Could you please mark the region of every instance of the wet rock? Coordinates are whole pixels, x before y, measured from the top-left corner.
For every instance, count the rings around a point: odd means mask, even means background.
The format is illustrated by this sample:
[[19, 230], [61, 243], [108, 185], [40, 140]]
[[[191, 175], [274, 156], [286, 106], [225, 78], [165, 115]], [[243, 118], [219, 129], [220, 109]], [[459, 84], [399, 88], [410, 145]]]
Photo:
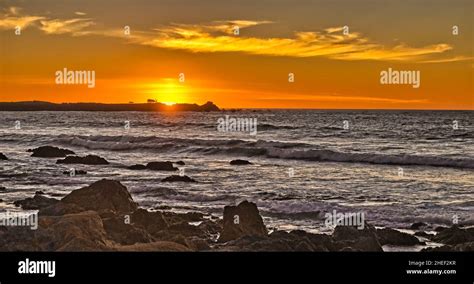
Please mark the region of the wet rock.
[[62, 149], [57, 147], [51, 146], [44, 146], [29, 150], [27, 151], [32, 152], [33, 152], [32, 157], [39, 157], [50, 158], [65, 157], [68, 155], [72, 155], [76, 154], [74, 152], [67, 149]]
[[462, 229], [455, 225], [440, 232], [435, 236], [431, 239], [434, 241], [440, 243], [452, 245], [455, 245], [468, 242], [474, 242], [474, 228], [472, 228]]
[[60, 216], [70, 214], [74, 214], [86, 211], [85, 209], [75, 204], [71, 203], [66, 203], [59, 201], [49, 206], [41, 208], [38, 213], [39, 215], [52, 216]]
[[139, 227], [144, 229], [151, 234], [156, 234], [161, 231], [168, 228], [168, 224], [161, 212], [151, 212], [145, 209], [139, 208], [131, 215], [131, 222], [134, 226]]
[[117, 246], [116, 249], [118, 251], [149, 251], [154, 252], [158, 251], [177, 252], [182, 252], [191, 251], [188, 247], [184, 246], [184, 245], [173, 242], [165, 241], [155, 241], [157, 242], [147, 243], [138, 243], [133, 245], [123, 246]]
[[416, 236], [423, 237], [429, 239], [431, 239], [434, 235], [435, 234], [431, 234], [423, 231], [417, 231], [419, 232], [415, 232], [414, 235]]
[[236, 159], [237, 160], [232, 160], [230, 163], [230, 165], [248, 165], [252, 164], [252, 163], [246, 160]]
[[62, 202], [75, 204], [87, 210], [101, 211], [108, 210], [118, 213], [131, 213], [137, 209], [137, 205], [132, 198], [126, 187], [121, 184], [120, 182], [112, 180], [103, 179], [94, 183], [89, 186], [79, 189], [73, 191], [62, 199]]
[[145, 165], [139, 164], [134, 164], [136, 165], [129, 166], [128, 169], [133, 170], [145, 170], [147, 167]]
[[340, 250], [348, 247], [357, 251], [383, 251], [380, 243], [377, 238], [375, 227], [367, 223], [365, 223], [364, 229], [361, 230], [354, 226], [336, 226], [333, 233], [333, 238]]
[[46, 194], [42, 191], [36, 191], [35, 194], [42, 195]]
[[185, 176], [175, 175], [171, 175], [173, 176], [169, 176], [161, 180], [161, 182], [194, 182], [192, 183], [197, 182], [197, 181], [193, 179], [188, 176], [184, 175]]
[[410, 227], [410, 229], [414, 230], [418, 230], [423, 227], [427, 227], [428, 225], [426, 223], [422, 222], [417, 222], [413, 223]]
[[434, 229], [436, 232], [440, 232], [446, 229], [448, 229], [448, 227], [440, 226], [439, 226]]
[[179, 169], [175, 167], [174, 167], [172, 163], [170, 162], [151, 162], [146, 165], [147, 170], [148, 169], [158, 171], [176, 171]]
[[72, 175], [70, 174], [77, 175], [83, 175], [87, 174], [87, 171], [81, 170], [74, 170], [71, 174], [71, 171], [63, 171], [63, 174], [66, 175]]
[[14, 202], [14, 206], [20, 207], [25, 210], [36, 210], [47, 207], [60, 201], [58, 200], [53, 198], [49, 198], [41, 195], [39, 194], [35, 194], [33, 198], [27, 198], [23, 200], [18, 200]]
[[387, 228], [383, 228], [385, 229], [377, 229], [376, 232], [377, 237], [381, 245], [385, 245], [390, 244], [388, 245], [409, 246], [423, 244], [423, 243], [418, 240], [415, 236], [405, 233], [393, 229]]
[[8, 160], [8, 158], [2, 153], [0, 153], [0, 160]]
[[185, 162], [181, 161], [177, 161], [176, 163], [175, 161], [175, 164], [180, 165], [185, 165]]
[[6, 191], [6, 188], [1, 186], [0, 187], [0, 191]]
[[88, 155], [84, 157], [74, 156], [68, 156], [64, 159], [60, 160], [57, 160], [56, 164], [81, 164], [94, 165], [98, 165], [109, 164], [108, 161], [101, 157], [94, 155]]
[[256, 204], [246, 201], [242, 201], [238, 206], [225, 206], [224, 210], [223, 225], [223, 229], [219, 239], [220, 242], [228, 242], [226, 241], [237, 239], [244, 236], [267, 236], [267, 230], [260, 215]]
[[98, 251], [107, 250], [112, 244], [107, 238], [101, 219], [97, 213], [93, 211], [85, 211], [77, 214], [70, 214], [62, 216], [41, 216], [38, 220], [38, 227], [36, 231], [25, 227], [9, 227], [2, 235], [0, 239], [0, 251]]
[[126, 223], [126, 216], [115, 216], [110, 218], [103, 218], [104, 228], [109, 238], [118, 243], [125, 245], [132, 245], [136, 243], [146, 243], [153, 242], [154, 239], [145, 229], [135, 226]]

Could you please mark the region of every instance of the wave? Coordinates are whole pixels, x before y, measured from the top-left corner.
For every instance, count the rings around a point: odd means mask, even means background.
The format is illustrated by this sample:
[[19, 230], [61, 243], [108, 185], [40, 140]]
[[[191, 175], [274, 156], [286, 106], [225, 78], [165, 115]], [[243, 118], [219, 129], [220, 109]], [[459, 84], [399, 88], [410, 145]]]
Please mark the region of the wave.
[[456, 158], [441, 156], [430, 156], [399, 154], [367, 153], [350, 153], [327, 149], [314, 149], [318, 146], [302, 143], [298, 143], [260, 140], [254, 141], [235, 139], [194, 139], [158, 137], [154, 136], [146, 137], [120, 136], [61, 136], [55, 141], [63, 144], [82, 147], [88, 149], [118, 151], [141, 150], [164, 152], [197, 153], [195, 154], [213, 155], [256, 156], [260, 156], [268, 158], [300, 160], [308, 161], [323, 162], [365, 163], [372, 164], [401, 165], [428, 166], [462, 168], [474, 169], [474, 158]]

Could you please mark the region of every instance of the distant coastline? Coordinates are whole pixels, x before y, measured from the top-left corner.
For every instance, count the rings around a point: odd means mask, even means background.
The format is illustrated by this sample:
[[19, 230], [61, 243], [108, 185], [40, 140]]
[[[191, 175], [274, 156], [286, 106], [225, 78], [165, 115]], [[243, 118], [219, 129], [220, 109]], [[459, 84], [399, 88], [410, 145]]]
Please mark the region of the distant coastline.
[[149, 103], [133, 103], [115, 104], [93, 103], [59, 103], [61, 104], [41, 101], [25, 101], [21, 102], [0, 102], [0, 111], [141, 111], [145, 112], [162, 111], [221, 111], [214, 103], [208, 102], [202, 105], [194, 104], [179, 104], [169, 105], [157, 102]]

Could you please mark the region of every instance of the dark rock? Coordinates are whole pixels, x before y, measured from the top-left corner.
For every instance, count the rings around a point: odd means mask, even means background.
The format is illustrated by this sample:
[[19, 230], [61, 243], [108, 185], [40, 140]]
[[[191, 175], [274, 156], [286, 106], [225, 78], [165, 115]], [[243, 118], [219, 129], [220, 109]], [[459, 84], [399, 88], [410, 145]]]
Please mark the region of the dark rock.
[[179, 169], [175, 167], [174, 167], [172, 163], [170, 162], [151, 162], [146, 165], [146, 167], [147, 169], [159, 171], [176, 171]]
[[41, 208], [38, 213], [39, 215], [50, 216], [60, 216], [70, 214], [74, 214], [86, 211], [85, 209], [75, 204], [71, 203], [65, 203], [61, 201], [59, 201], [49, 206]]
[[428, 225], [426, 223], [422, 222], [417, 222], [413, 223], [410, 227], [410, 229], [417, 230], [421, 228], [422, 227], [427, 227]]
[[0, 187], [0, 191], [6, 191], [6, 188], [1, 186]]
[[383, 251], [382, 247], [377, 238], [376, 231], [375, 227], [367, 223], [365, 223], [364, 229], [360, 230], [353, 226], [336, 226], [333, 233], [333, 238], [336, 243], [335, 245], [341, 249], [348, 247], [358, 251]]
[[[87, 171], [81, 170], [74, 170], [74, 175], [83, 175], [87, 174]], [[71, 175], [71, 172], [69, 171], [63, 171], [63, 174], [66, 175]]]
[[120, 182], [111, 180], [104, 179], [94, 183], [89, 186], [79, 189], [73, 191], [62, 199], [62, 202], [75, 204], [87, 210], [101, 211], [108, 210], [119, 213], [131, 213], [137, 209], [137, 205], [132, 198], [126, 187], [121, 184]]
[[39, 157], [50, 158], [61, 157], [65, 157], [68, 155], [72, 155], [76, 154], [74, 152], [69, 150], [51, 146], [43, 146], [35, 149], [29, 150], [29, 152], [33, 152], [32, 157]]
[[84, 157], [74, 156], [68, 156], [64, 159], [60, 160], [57, 160], [56, 164], [82, 164], [93, 165], [110, 164], [104, 158], [94, 155], [88, 155]]
[[440, 226], [439, 226], [434, 229], [436, 232], [440, 232], [446, 229], [448, 229], [448, 227]]
[[377, 229], [376, 231], [377, 237], [381, 245], [385, 245], [390, 244], [388, 245], [409, 246], [421, 244], [422, 244], [415, 236], [405, 233], [393, 229], [387, 228], [383, 228], [385, 229]]
[[2, 153], [0, 153], [0, 160], [8, 160], [8, 158]]
[[419, 232], [415, 232], [414, 235], [416, 236], [423, 237], [429, 239], [433, 237], [435, 235], [433, 234], [427, 233], [423, 231], [417, 231]]
[[58, 200], [53, 198], [49, 198], [38, 194], [35, 194], [33, 198], [27, 198], [23, 200], [18, 200], [14, 202], [14, 205], [23, 209], [28, 210], [36, 210], [47, 207], [60, 201]]
[[225, 242], [245, 236], [267, 236], [267, 230], [260, 215], [256, 204], [246, 201], [242, 201], [238, 206], [225, 206], [224, 210], [223, 225], [222, 233], [219, 238], [219, 242]]
[[431, 239], [435, 242], [452, 245], [455, 245], [468, 242], [474, 242], [474, 228], [470, 228], [464, 229], [458, 227], [458, 226], [455, 225], [450, 228], [445, 229], [440, 232], [435, 236]]
[[138, 243], [133, 245], [121, 246], [117, 246], [116, 249], [118, 251], [131, 251], [136, 252], [143, 251], [158, 252], [156, 251], [165, 252], [186, 252], [190, 251], [190, 249], [184, 245], [173, 242], [167, 241], [154, 241], [156, 242], [148, 243]]
[[136, 165], [129, 166], [128, 169], [133, 170], [145, 170], [147, 167], [145, 165], [139, 164], [134, 164]]
[[252, 164], [252, 163], [246, 160], [236, 159], [237, 160], [232, 160], [230, 163], [230, 165], [248, 165]]
[[37, 230], [32, 230], [27, 227], [9, 227], [2, 235], [0, 239], [0, 251], [98, 251], [109, 250], [109, 247], [113, 245], [107, 238], [101, 219], [97, 213], [92, 211], [85, 211], [77, 214], [70, 214], [62, 216], [43, 216], [39, 217]]
[[158, 232], [168, 228], [168, 224], [161, 212], [151, 212], [141, 208], [138, 208], [131, 216], [131, 222], [134, 226], [143, 228], [152, 235], [158, 233]]
[[188, 176], [184, 175], [185, 176], [175, 175], [171, 175], [173, 176], [169, 176], [161, 180], [161, 182], [195, 182], [197, 181], [193, 179]]
[[176, 163], [175, 161], [175, 164], [180, 165], [185, 165], [185, 162], [181, 161], [177, 161]]
[[36, 191], [35, 194], [42, 195], [46, 194], [42, 191]]
[[134, 226], [125, 222], [126, 221], [125, 216], [114, 216], [116, 217], [101, 219], [103, 220], [104, 228], [107, 233], [108, 237], [114, 241], [123, 245], [132, 245], [136, 243], [148, 243], [154, 241], [153, 237], [144, 229], [139, 227]]

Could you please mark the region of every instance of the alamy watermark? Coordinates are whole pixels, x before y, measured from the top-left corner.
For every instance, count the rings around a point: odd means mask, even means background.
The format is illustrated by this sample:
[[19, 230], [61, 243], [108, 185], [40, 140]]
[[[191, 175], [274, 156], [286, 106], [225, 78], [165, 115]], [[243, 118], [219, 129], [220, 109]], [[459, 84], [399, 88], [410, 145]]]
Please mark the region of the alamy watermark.
[[412, 85], [413, 88], [419, 88], [421, 83], [421, 78], [420, 71], [403, 71], [393, 70], [392, 68], [388, 68], [388, 70], [384, 70], [380, 72], [380, 83], [383, 84], [405, 84]]
[[95, 86], [95, 71], [85, 70], [79, 71], [69, 70], [66, 68], [62, 69], [64, 70], [59, 70], [55, 72], [56, 79], [55, 82], [57, 84], [85, 84], [90, 88], [94, 88]]
[[247, 132], [251, 135], [257, 135], [257, 118], [253, 118], [231, 117], [228, 115], [224, 116], [226, 117], [222, 117], [217, 120], [218, 125], [217, 126], [217, 132]]
[[347, 212], [345, 213], [337, 212], [334, 209], [333, 212], [329, 212], [325, 214], [325, 227], [346, 226], [354, 226], [358, 228], [356, 229], [362, 230], [364, 229], [365, 221], [365, 214], [362, 212]]
[[19, 226], [30, 227], [31, 230], [36, 230], [38, 227], [38, 214], [36, 213], [13, 212], [12, 212], [7, 210], [7, 211], [1, 214], [0, 215], [0, 226], [15, 226], [13, 227]]

